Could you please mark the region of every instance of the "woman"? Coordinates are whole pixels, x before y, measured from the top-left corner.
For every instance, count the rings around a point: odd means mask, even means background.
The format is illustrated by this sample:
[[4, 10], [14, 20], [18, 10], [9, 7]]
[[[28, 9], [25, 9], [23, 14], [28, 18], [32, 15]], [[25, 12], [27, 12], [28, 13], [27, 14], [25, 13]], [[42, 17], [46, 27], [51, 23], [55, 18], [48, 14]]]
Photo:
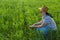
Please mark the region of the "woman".
[[[43, 32], [44, 38], [45, 38], [45, 40], [47, 40], [46, 38], [47, 38], [48, 34], [50, 35], [52, 31], [52, 35], [53, 35], [53, 31], [55, 33], [57, 28], [56, 25], [55, 21], [53, 19], [52, 15], [48, 13], [48, 7], [44, 6], [40, 8], [39, 9], [42, 15], [42, 20], [39, 22], [32, 25], [31, 27], [34, 27], [35, 28], [35, 27], [37, 28], [37, 31], [40, 31]], [[52, 40], [57, 40], [53, 37]], [[49, 37], [48, 40], [51, 40], [51, 38]], [[50, 31], [50, 32], [47, 32]], [[51, 30], [53, 30], [51, 31]], [[50, 33], [50, 34], [49, 33]]]

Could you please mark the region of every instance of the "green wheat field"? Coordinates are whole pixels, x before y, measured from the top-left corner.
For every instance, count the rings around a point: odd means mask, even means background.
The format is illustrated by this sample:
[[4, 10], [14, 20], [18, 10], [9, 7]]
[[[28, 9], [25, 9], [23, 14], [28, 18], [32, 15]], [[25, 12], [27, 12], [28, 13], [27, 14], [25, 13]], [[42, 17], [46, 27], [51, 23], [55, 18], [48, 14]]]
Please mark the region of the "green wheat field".
[[43, 36], [42, 36], [40, 32], [39, 34], [36, 30], [36, 28], [30, 28], [29, 26], [35, 23], [40, 21], [41, 19], [41, 15], [38, 8], [42, 6], [42, 5], [46, 5], [49, 9], [49, 13], [51, 13], [57, 25], [57, 34], [56, 32], [57, 36], [56, 35], [57, 39], [58, 40], [60, 40], [60, 0], [0, 0], [0, 40], [44, 40]]

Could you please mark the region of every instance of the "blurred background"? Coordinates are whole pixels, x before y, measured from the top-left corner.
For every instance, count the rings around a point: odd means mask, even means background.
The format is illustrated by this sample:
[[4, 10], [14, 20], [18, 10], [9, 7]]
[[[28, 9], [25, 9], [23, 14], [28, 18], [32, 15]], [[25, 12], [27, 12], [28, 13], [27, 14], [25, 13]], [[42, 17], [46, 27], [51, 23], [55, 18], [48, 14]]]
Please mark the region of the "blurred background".
[[60, 0], [0, 0], [0, 40], [44, 40], [43, 36], [42, 36], [40, 32], [39, 34], [36, 30], [36, 28], [30, 28], [29, 26], [35, 23], [40, 21], [41, 20], [41, 16], [39, 10], [37, 9], [43, 5], [46, 5], [49, 9], [49, 13], [51, 13], [57, 25], [57, 29], [58, 27], [57, 32], [57, 40], [60, 40]]

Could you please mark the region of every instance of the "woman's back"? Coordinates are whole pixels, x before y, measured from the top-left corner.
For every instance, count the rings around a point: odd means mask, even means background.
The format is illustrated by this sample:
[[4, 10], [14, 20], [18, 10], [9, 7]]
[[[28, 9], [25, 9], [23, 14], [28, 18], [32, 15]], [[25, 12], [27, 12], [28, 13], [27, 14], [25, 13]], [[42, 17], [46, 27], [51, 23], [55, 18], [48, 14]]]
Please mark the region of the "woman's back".
[[43, 22], [47, 23], [46, 27], [47, 25], [48, 27], [49, 28], [50, 28], [54, 30], [56, 30], [57, 29], [56, 24], [54, 20], [54, 19], [47, 15], [46, 15], [42, 17]]

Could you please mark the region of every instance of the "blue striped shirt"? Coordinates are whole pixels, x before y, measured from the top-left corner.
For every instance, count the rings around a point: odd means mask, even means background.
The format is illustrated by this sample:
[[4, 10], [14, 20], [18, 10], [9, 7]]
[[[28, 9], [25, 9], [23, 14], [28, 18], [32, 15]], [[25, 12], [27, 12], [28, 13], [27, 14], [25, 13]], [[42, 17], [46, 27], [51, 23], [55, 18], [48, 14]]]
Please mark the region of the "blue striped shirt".
[[47, 25], [46, 24], [47, 27], [52, 29], [55, 30], [57, 29], [56, 24], [54, 20], [54, 19], [47, 15], [46, 15], [42, 17], [43, 23], [44, 21]]

